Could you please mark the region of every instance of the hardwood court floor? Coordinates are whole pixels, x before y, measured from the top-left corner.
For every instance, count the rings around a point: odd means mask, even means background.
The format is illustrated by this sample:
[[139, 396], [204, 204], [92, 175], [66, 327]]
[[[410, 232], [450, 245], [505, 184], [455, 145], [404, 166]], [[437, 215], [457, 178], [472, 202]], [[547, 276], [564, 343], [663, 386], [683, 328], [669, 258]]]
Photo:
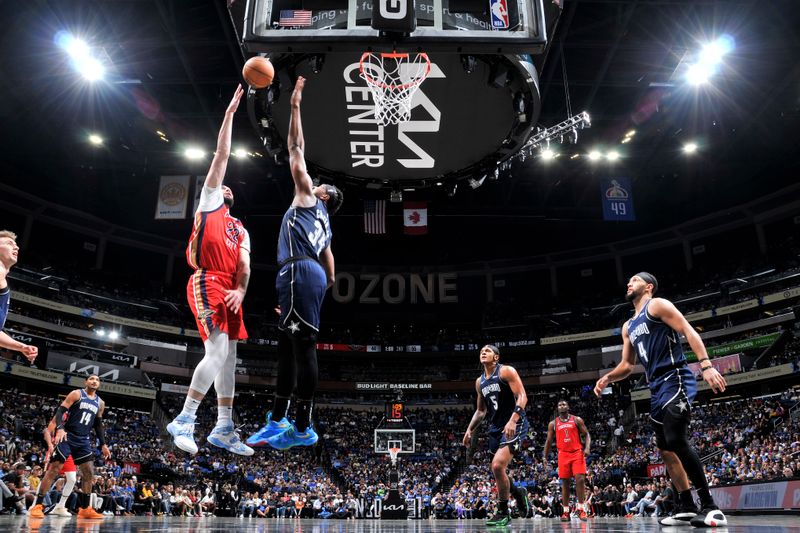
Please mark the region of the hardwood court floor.
[[[444, 532], [462, 533], [491, 531], [551, 533], [689, 533], [694, 530], [689, 527], [663, 527], [654, 519], [592, 519], [584, 523], [574, 519], [569, 524], [551, 519], [516, 519], [506, 528], [487, 528], [482, 520], [405, 520], [386, 521], [367, 519], [353, 520], [259, 519], [213, 517], [196, 518], [162, 517], [110, 517], [98, 522], [74, 518], [47, 517], [43, 519], [30, 519], [26, 516], [0, 516], [0, 532], [29, 533], [190, 533], [198, 532], [243, 533], [409, 533]], [[768, 515], [728, 516], [729, 524], [726, 528], [713, 528], [713, 533], [800, 533], [800, 513], [792, 515]]]

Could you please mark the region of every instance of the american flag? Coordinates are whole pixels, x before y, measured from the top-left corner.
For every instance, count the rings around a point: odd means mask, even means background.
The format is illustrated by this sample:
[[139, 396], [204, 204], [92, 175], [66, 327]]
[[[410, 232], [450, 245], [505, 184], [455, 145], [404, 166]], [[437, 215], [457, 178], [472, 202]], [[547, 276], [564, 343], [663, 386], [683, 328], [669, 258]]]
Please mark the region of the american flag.
[[282, 26], [303, 27], [312, 25], [312, 10], [280, 10], [279, 25]]
[[385, 223], [385, 208], [386, 200], [364, 200], [364, 231], [368, 234], [386, 234]]

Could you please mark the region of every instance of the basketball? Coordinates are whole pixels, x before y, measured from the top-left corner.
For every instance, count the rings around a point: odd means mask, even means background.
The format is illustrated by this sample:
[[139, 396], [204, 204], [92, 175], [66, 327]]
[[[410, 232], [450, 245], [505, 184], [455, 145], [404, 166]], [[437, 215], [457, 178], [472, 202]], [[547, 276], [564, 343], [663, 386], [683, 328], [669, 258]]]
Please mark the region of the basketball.
[[249, 59], [245, 64], [243, 70], [243, 77], [249, 86], [257, 89], [261, 89], [269, 86], [274, 76], [274, 68], [271, 62], [266, 58], [260, 56], [256, 56]]

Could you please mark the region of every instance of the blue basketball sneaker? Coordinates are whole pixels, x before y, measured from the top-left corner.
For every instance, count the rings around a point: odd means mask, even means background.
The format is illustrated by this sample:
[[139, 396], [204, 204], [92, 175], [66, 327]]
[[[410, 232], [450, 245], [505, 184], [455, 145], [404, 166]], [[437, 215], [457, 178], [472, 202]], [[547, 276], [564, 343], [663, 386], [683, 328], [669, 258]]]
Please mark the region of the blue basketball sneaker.
[[291, 424], [289, 429], [267, 439], [267, 443], [272, 447], [279, 450], [284, 450], [296, 446], [313, 446], [318, 440], [318, 436], [310, 425], [304, 432], [298, 431], [295, 425]]
[[246, 440], [247, 445], [254, 447], [264, 447], [268, 445], [267, 440], [271, 437], [275, 436], [287, 430], [291, 427], [291, 424], [286, 417], [277, 422], [272, 420], [272, 414], [270, 411], [267, 415], [267, 424], [260, 429]]
[[207, 437], [207, 441], [211, 444], [229, 451], [236, 454], [246, 456], [252, 456], [254, 452], [253, 448], [247, 446], [241, 442], [238, 432], [232, 424], [224, 427], [216, 426], [214, 427], [211, 434]]

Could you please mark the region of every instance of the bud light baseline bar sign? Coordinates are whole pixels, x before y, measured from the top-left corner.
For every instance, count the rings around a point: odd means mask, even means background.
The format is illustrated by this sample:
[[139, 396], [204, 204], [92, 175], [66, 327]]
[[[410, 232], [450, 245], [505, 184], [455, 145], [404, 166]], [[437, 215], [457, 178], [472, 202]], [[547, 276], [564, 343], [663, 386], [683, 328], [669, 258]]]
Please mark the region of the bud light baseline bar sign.
[[603, 209], [603, 218], [607, 221], [635, 221], [635, 214], [633, 200], [631, 180], [628, 178], [614, 178], [610, 179], [601, 180], [601, 198]]

